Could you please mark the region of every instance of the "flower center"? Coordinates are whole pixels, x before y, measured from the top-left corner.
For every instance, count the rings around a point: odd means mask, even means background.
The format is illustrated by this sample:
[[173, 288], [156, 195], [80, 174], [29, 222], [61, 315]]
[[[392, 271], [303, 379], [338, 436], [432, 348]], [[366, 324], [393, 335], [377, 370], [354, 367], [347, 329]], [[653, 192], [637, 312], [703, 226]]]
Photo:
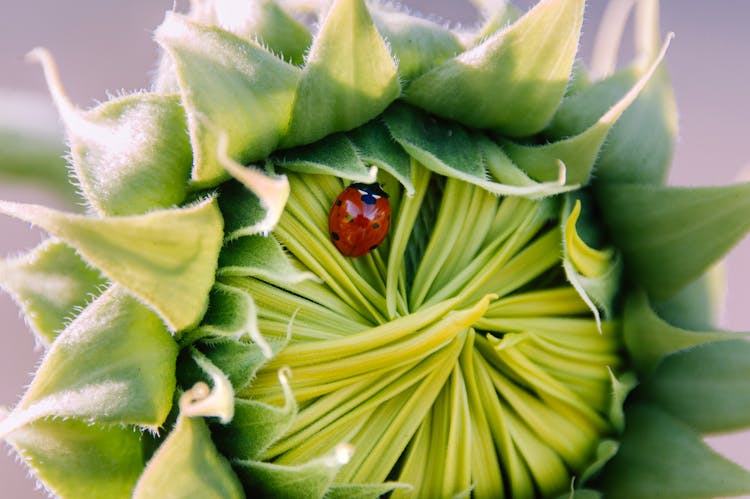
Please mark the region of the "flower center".
[[414, 195], [408, 198], [394, 179], [383, 173], [379, 179], [389, 196], [394, 215], [390, 234], [378, 248], [359, 258], [343, 257], [329, 238], [328, 209], [347, 184], [333, 176], [288, 173], [292, 195], [274, 234], [300, 266], [320, 279], [287, 284], [252, 278], [231, 278], [231, 284], [249, 290], [256, 301], [260, 332], [281, 342], [291, 332], [287, 346], [258, 372], [256, 380], [237, 396], [279, 405], [285, 398], [277, 373], [283, 366], [292, 369], [290, 384], [300, 410], [285, 434], [266, 450], [264, 459], [283, 464], [302, 463], [329, 454], [344, 441], [354, 447], [353, 457], [335, 476], [338, 483], [378, 483], [389, 480], [410, 484], [416, 497], [446, 497], [471, 491], [477, 497], [552, 495], [568, 489], [572, 475], [580, 474], [593, 459], [596, 446], [611, 430], [609, 415], [613, 370], [620, 368], [620, 341], [615, 323], [603, 322], [600, 329], [587, 306], [566, 279], [561, 263], [562, 232], [557, 201], [497, 196], [461, 180], [439, 176], [413, 162]]

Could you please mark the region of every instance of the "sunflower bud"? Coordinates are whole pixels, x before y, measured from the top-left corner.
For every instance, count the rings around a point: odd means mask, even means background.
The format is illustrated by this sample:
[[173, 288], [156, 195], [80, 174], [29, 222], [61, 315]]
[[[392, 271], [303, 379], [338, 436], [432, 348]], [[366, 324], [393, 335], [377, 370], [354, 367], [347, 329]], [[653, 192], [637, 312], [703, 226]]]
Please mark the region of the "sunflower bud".
[[[86, 217], [20, 203], [0, 202], [0, 212], [42, 227], [54, 237], [26, 255], [0, 262], [0, 283], [20, 304], [47, 353], [19, 406], [1, 415], [0, 431], [50, 490], [63, 497], [382, 497], [673, 497], [709, 497], [750, 492], [750, 473], [710, 452], [700, 434], [749, 425], [746, 370], [750, 367], [749, 347], [727, 332], [693, 330], [690, 316], [673, 325], [658, 313], [692, 305], [700, 277], [750, 228], [750, 185], [685, 189], [662, 186], [676, 130], [673, 96], [662, 64], [672, 35], [659, 39], [654, 1], [638, 4], [638, 56], [631, 67], [612, 74], [613, 51], [600, 53], [592, 72], [574, 64], [584, 13], [584, 1], [542, 0], [526, 14], [480, 2], [488, 17], [475, 33], [459, 33], [391, 6], [336, 0], [325, 5], [257, 0], [241, 6], [219, 0], [194, 1], [190, 13], [168, 12], [154, 37], [164, 52], [154, 90], [113, 99], [85, 112], [68, 100], [49, 51], [37, 48], [28, 56], [41, 64], [68, 134], [74, 178], [91, 210]], [[319, 16], [315, 31], [302, 21], [312, 12]], [[626, 21], [613, 10], [606, 28]], [[343, 238], [357, 249], [341, 252]], [[601, 47], [617, 47], [603, 36]]]

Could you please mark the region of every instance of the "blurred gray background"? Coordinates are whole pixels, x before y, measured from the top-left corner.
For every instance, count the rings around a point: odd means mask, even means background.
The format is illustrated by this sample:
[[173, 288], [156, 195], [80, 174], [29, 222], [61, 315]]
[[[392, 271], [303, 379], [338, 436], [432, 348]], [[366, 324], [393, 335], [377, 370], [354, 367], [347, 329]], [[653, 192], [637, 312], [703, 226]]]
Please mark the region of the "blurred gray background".
[[[726, 184], [738, 179], [743, 169], [750, 172], [750, 27], [750, 3], [745, 0], [662, 0], [662, 32], [674, 31], [677, 35], [667, 55], [667, 64], [673, 77], [680, 114], [680, 136], [670, 183], [684, 185]], [[40, 67], [23, 63], [23, 55], [36, 45], [51, 48], [58, 62], [63, 82], [73, 101], [85, 109], [106, 98], [108, 93], [147, 88], [158, 52], [150, 33], [161, 21], [164, 11], [173, 5], [172, 0], [71, 0], [63, 2], [54, 0], [1, 1], [0, 16], [0, 88], [21, 89], [47, 93]], [[11, 407], [17, 402], [38, 361], [40, 352], [34, 350], [33, 340], [11, 300], [0, 292], [0, 321], [3, 347], [0, 352], [0, 406]], [[721, 325], [729, 329], [750, 331], [750, 308], [747, 303], [750, 292], [750, 238], [746, 238], [728, 257], [728, 299]], [[10, 453], [0, 452], [0, 497], [14, 499], [45, 497], [45, 492], [35, 489], [23, 466], [16, 463]], [[16, 254], [37, 244], [44, 236], [21, 223], [0, 215], [0, 255]], [[423, 13], [466, 24], [476, 22], [476, 14], [466, 1], [448, 0], [409, 0], [404, 3]], [[750, 431], [743, 434], [710, 438], [710, 443], [731, 458], [750, 469]], [[0, 183], [0, 199], [39, 203], [61, 207], [61, 201], [28, 185]], [[584, 38], [579, 57], [586, 62], [605, 0], [590, 0], [584, 30]], [[533, 0], [514, 2], [526, 10]], [[629, 48], [631, 39], [626, 38], [624, 45]]]

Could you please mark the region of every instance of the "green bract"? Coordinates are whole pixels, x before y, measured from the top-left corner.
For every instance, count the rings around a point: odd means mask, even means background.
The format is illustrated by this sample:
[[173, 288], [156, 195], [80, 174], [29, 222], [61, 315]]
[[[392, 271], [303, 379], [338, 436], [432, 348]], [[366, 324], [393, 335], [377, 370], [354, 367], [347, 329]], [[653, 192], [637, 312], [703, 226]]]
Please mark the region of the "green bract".
[[[750, 493], [750, 473], [714, 453], [701, 441], [701, 434], [750, 427], [750, 346], [730, 333], [710, 330], [711, 304], [704, 275], [750, 228], [750, 185], [686, 189], [662, 186], [676, 133], [674, 99], [662, 62], [671, 37], [659, 41], [656, 1], [639, 2], [637, 58], [630, 67], [612, 73], [618, 43], [602, 35], [592, 71], [573, 65], [584, 13], [583, 0], [543, 0], [523, 16], [505, 3], [480, 2], [487, 19], [475, 32], [457, 32], [384, 4], [336, 0], [322, 7], [249, 0], [237, 11], [227, 0], [201, 0], [186, 15], [170, 11], [154, 36], [164, 55], [153, 91], [120, 96], [84, 112], [69, 103], [49, 51], [35, 48], [28, 57], [42, 64], [70, 143], [71, 172], [90, 210], [86, 216], [2, 201], [0, 212], [44, 228], [52, 237], [24, 256], [0, 261], [0, 284], [17, 300], [46, 355], [20, 404], [0, 418], [0, 435], [14, 447], [49, 491], [64, 497], [465, 497], [709, 497]], [[390, 235], [381, 246], [356, 260], [341, 256], [328, 236], [328, 211], [339, 193], [352, 182], [381, 182], [393, 208]], [[608, 30], [628, 17], [610, 13]]]

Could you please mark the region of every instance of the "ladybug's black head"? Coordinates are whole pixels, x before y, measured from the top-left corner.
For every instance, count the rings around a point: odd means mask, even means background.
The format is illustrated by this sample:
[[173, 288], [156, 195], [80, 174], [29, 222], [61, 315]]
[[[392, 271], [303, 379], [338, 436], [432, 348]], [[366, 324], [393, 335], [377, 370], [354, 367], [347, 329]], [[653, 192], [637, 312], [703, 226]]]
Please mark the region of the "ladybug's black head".
[[382, 188], [380, 184], [376, 183], [351, 183], [350, 187], [360, 190], [365, 191], [374, 196], [389, 198], [389, 196]]

